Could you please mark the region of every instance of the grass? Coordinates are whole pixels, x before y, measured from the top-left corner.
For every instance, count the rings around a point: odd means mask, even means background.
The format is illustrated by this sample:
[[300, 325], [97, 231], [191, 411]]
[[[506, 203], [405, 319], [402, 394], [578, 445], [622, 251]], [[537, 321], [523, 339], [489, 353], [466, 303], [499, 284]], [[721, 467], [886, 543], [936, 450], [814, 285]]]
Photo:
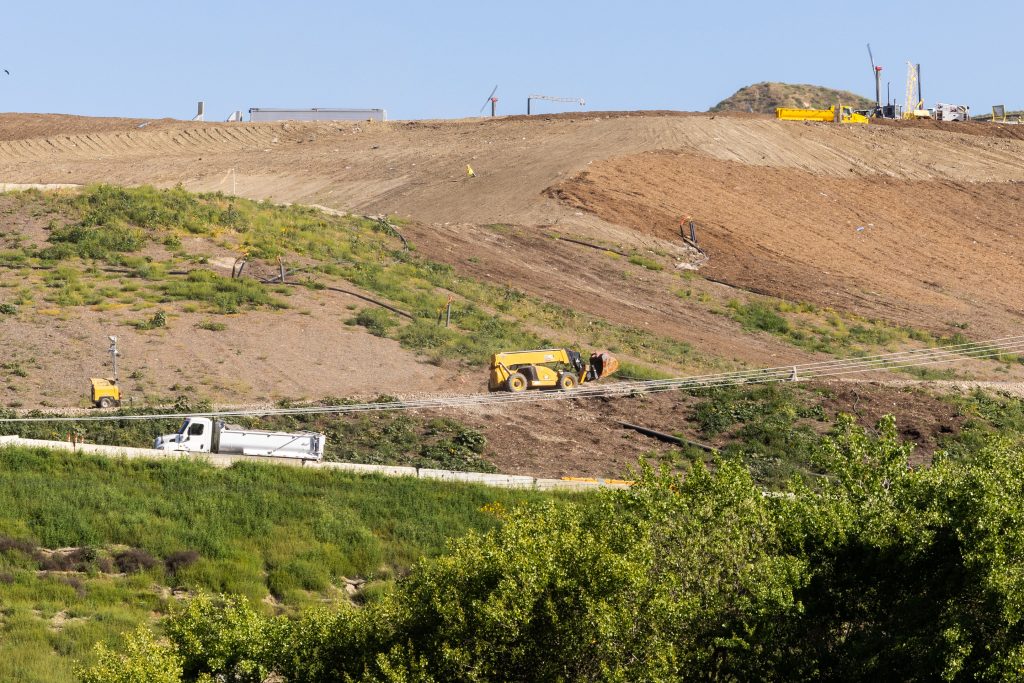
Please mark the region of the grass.
[[273, 295], [266, 287], [255, 280], [244, 278], [233, 279], [205, 270], [193, 270], [182, 280], [172, 280], [162, 284], [160, 288], [166, 301], [193, 301], [204, 302], [210, 305], [214, 311], [221, 313], [236, 313], [245, 308], [266, 307], [280, 309], [288, 307], [288, 303]]
[[[541, 494], [401, 478], [388, 479], [245, 463], [222, 471], [195, 461], [135, 462], [20, 448], [5, 448], [0, 453], [0, 587], [0, 681], [72, 681], [72, 660], [88, 661], [93, 642], [116, 642], [116, 636], [167, 611], [170, 589], [224, 591], [247, 596], [258, 603], [271, 594], [286, 610], [344, 598], [337, 588], [344, 577], [368, 579], [373, 594], [420, 558], [441, 553], [448, 538], [499, 523], [480, 508], [497, 502], [507, 507], [546, 497]], [[68, 573], [43, 569], [30, 548], [85, 548]], [[104, 562], [128, 562], [135, 570], [122, 577], [102, 570]], [[132, 559], [153, 557], [152, 567]]]
[[631, 264], [640, 266], [646, 269], [654, 271], [659, 271], [663, 270], [662, 264], [652, 259], [639, 255], [631, 255], [628, 260]]
[[[807, 303], [793, 303], [773, 298], [762, 297], [743, 302], [733, 299], [727, 303], [724, 313], [740, 324], [744, 330], [767, 332], [803, 349], [844, 357], [856, 356], [879, 350], [893, 350], [900, 346], [913, 343], [929, 347], [969, 343], [960, 331], [948, 336], [938, 336], [910, 326], [895, 326], [880, 320], [870, 319], [850, 313], [841, 313], [829, 308], [822, 309]], [[999, 360], [1005, 363], [1015, 362], [1018, 358], [1008, 356]], [[949, 378], [933, 376], [925, 371], [923, 379]], [[691, 290], [686, 290], [679, 295], [689, 299]]]

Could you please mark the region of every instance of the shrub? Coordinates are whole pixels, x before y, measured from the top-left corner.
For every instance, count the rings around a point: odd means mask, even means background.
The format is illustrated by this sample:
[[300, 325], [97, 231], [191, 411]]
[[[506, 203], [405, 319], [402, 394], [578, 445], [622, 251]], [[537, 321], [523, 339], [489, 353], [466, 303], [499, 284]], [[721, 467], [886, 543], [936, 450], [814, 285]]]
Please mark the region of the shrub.
[[163, 311], [158, 311], [148, 320], [135, 322], [133, 325], [136, 329], [143, 330], [149, 330], [166, 327], [167, 320], [166, 315]]
[[157, 566], [158, 561], [148, 553], [141, 549], [133, 548], [119, 552], [114, 555], [114, 561], [119, 570], [124, 573], [135, 573], [147, 570]]
[[260, 282], [247, 278], [228, 278], [206, 270], [193, 270], [188, 273], [184, 280], [176, 280], [164, 283], [160, 287], [167, 300], [188, 300], [206, 302], [212, 305], [221, 313], [234, 313], [247, 306], [269, 306], [275, 308], [287, 308], [287, 304], [279, 299], [270, 295]]
[[82, 224], [75, 224], [52, 231], [48, 240], [55, 245], [65, 244], [70, 245], [75, 254], [84, 258], [108, 259], [115, 253], [133, 252], [141, 248], [145, 241], [145, 235], [142, 230], [120, 224], [89, 226]]
[[227, 326], [223, 323], [211, 321], [202, 321], [195, 326], [201, 329], [218, 332], [225, 330]]
[[192, 565], [200, 558], [199, 552], [192, 550], [175, 551], [166, 556], [164, 562], [166, 570], [170, 573], [173, 574]]
[[354, 325], [362, 326], [375, 336], [386, 337], [389, 332], [397, 323], [394, 317], [389, 311], [379, 308], [364, 308], [352, 319], [349, 322]]
[[9, 303], [2, 303], [0, 306], [0, 314], [9, 315], [13, 315], [17, 314], [18, 310], [17, 306], [13, 304]]
[[35, 544], [29, 541], [21, 539], [16, 539], [6, 536], [0, 535], [0, 552], [7, 552], [12, 550], [20, 552], [24, 554], [31, 555], [37, 550]]
[[779, 314], [776, 308], [763, 301], [753, 301], [744, 305], [734, 301], [729, 303], [729, 307], [733, 312], [733, 318], [740, 322], [745, 329], [766, 331], [775, 334], [785, 334], [790, 331], [790, 326], [787, 320]]

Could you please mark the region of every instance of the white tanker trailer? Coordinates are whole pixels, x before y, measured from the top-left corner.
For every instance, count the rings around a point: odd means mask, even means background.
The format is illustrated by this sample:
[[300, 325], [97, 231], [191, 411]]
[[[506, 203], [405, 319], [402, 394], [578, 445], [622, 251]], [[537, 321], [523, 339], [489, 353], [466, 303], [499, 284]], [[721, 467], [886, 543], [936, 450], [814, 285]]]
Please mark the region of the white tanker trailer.
[[277, 432], [246, 429], [204, 417], [188, 417], [177, 433], [156, 437], [154, 449], [169, 451], [276, 457], [318, 461], [322, 459], [326, 438], [324, 434], [312, 432]]

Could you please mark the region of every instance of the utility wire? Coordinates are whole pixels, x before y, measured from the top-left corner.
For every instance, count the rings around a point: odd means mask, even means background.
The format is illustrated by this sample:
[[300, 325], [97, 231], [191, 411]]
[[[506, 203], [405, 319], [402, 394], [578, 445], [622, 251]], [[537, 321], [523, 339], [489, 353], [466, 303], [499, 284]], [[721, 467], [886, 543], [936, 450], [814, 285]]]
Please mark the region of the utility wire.
[[195, 416], [228, 417], [361, 413], [368, 412], [456, 408], [524, 402], [595, 398], [617, 398], [639, 393], [691, 390], [717, 387], [820, 379], [873, 371], [919, 367], [968, 359], [984, 359], [1024, 351], [1024, 335], [984, 341], [852, 358], [661, 380], [628, 381], [609, 384], [583, 386], [571, 391], [530, 391], [512, 394], [504, 392], [337, 405], [154, 414], [0, 418], [0, 423], [131, 421], [177, 419]]

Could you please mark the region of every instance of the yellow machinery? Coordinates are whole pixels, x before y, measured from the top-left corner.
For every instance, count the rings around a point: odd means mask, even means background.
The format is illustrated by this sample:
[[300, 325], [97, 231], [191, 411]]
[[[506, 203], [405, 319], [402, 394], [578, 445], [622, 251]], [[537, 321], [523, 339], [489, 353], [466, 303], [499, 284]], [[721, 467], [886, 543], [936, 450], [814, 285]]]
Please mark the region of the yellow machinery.
[[554, 388], [569, 390], [580, 384], [606, 377], [615, 372], [619, 366], [618, 360], [605, 351], [592, 353], [589, 362], [584, 362], [580, 353], [569, 349], [556, 348], [513, 352], [501, 352], [492, 356], [489, 386], [490, 391], [506, 390], [512, 392], [520, 392], [530, 388]]
[[103, 408], [108, 408], [120, 405], [121, 399], [121, 392], [116, 380], [112, 380], [104, 378], [91, 378], [91, 401], [96, 407]]
[[869, 119], [864, 115], [854, 112], [852, 107], [839, 105], [838, 113], [835, 105], [827, 109], [816, 109], [776, 108], [776, 118], [783, 120], [852, 123], [869, 123]]

